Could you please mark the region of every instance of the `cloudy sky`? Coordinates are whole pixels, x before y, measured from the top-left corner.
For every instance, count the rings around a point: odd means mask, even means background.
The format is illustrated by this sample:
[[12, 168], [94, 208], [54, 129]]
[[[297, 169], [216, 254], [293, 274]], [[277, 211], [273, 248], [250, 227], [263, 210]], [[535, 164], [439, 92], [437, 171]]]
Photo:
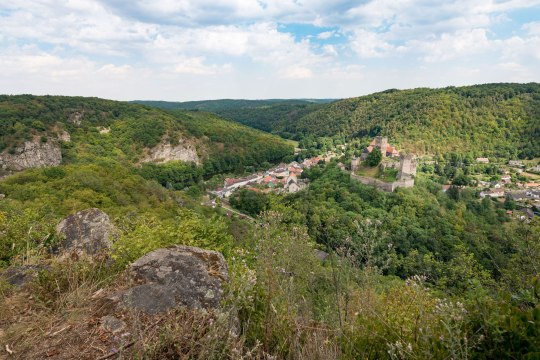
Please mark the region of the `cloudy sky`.
[[0, 5], [0, 93], [13, 94], [26, 93], [94, 96], [123, 100], [141, 99], [186, 100], [229, 98], [336, 98], [357, 96], [390, 88], [437, 87], [492, 82], [540, 82], [540, 0], [178, 0], [1, 0]]

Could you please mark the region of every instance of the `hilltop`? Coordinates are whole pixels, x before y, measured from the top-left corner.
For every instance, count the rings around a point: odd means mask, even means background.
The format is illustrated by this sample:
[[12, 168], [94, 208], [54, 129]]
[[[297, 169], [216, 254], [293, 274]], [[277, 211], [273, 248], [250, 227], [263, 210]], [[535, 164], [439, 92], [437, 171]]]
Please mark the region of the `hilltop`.
[[390, 90], [366, 96], [347, 99], [328, 104], [315, 111], [311, 112], [289, 124], [289, 131], [295, 133], [298, 138], [309, 136], [326, 137], [340, 136], [346, 138], [364, 138], [380, 135], [388, 136], [401, 148], [417, 154], [439, 154], [451, 151], [462, 153], [472, 153], [503, 157], [519, 156], [522, 158], [540, 156], [540, 84], [501, 84], [503, 83], [461, 87], [450, 87], [439, 89]]
[[176, 110], [180, 109], [189, 110], [200, 110], [213, 112], [224, 118], [232, 120], [248, 126], [268, 132], [275, 133], [287, 138], [293, 138], [294, 134], [290, 132], [289, 124], [295, 122], [302, 117], [312, 112], [322, 108], [324, 104], [332, 103], [336, 99], [278, 99], [256, 100], [230, 99], [224, 99], [220, 100], [214, 100], [179, 102], [151, 101], [135, 101], [133, 102], [169, 110]]
[[388, 136], [401, 149], [418, 154], [442, 154], [447, 152], [507, 158], [531, 158], [540, 156], [540, 144], [537, 140], [540, 136], [540, 85], [536, 83], [523, 84], [505, 83], [433, 89], [423, 88], [404, 90], [392, 89], [369, 95], [340, 100], [222, 100], [177, 103], [171, 102], [145, 101], [140, 103], [166, 109], [197, 109], [214, 112], [220, 116], [254, 128], [296, 140], [328, 137], [342, 140], [361, 139], [366, 140], [377, 135]]
[[220, 118], [213, 114], [203, 112], [179, 111], [173, 113], [140, 105], [94, 98], [22, 95], [18, 96], [0, 96], [0, 154], [8, 159], [23, 153], [22, 147], [45, 148], [61, 147], [62, 161], [66, 163], [89, 162], [101, 157], [111, 158], [131, 164], [139, 164], [145, 162], [164, 162], [168, 160], [178, 160], [192, 162], [204, 168], [204, 174], [209, 176], [217, 173], [243, 171], [245, 166], [258, 166], [266, 162], [275, 163], [293, 152], [292, 146], [278, 137]]

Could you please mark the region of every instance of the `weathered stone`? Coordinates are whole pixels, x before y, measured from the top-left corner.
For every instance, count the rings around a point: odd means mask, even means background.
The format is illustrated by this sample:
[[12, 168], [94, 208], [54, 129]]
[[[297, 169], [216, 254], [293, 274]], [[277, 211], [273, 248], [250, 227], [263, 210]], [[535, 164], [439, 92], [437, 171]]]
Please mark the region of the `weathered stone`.
[[200, 165], [200, 160], [196, 150], [194, 146], [189, 144], [183, 143], [176, 145], [171, 145], [170, 143], [162, 142], [153, 148], [149, 150], [148, 154], [143, 158], [142, 162], [149, 162], [162, 163], [175, 160], [178, 161], [193, 162]]
[[315, 256], [321, 261], [325, 261], [328, 257], [329, 255], [330, 254], [326, 252], [318, 249], [315, 249], [314, 252], [315, 252]]
[[227, 265], [221, 253], [188, 246], [174, 246], [174, 247], [156, 250], [142, 257], [133, 263], [128, 270], [129, 277], [136, 285], [124, 293], [122, 300], [125, 306], [149, 313], [156, 313], [163, 312], [178, 306], [185, 306], [189, 308], [208, 309], [218, 308], [223, 294], [223, 283], [228, 281], [228, 274]]
[[111, 130], [110, 127], [99, 127], [97, 128], [100, 134], [106, 134], [110, 133]]
[[71, 140], [70, 134], [68, 132], [64, 131], [61, 131], [57, 133], [57, 135], [59, 140], [65, 142], [70, 142]]
[[84, 253], [91, 255], [97, 254], [105, 250], [110, 249], [111, 245], [111, 236], [114, 228], [107, 214], [96, 208], [93, 208], [78, 212], [66, 218], [59, 223], [56, 228], [57, 233], [66, 237], [62, 244], [62, 250], [71, 252]]
[[38, 272], [48, 268], [42, 265], [23, 265], [9, 268], [0, 275], [6, 279], [9, 284], [15, 286], [24, 286], [38, 276]]
[[69, 115], [68, 121], [75, 125], [79, 126], [81, 124], [84, 113], [84, 111], [82, 112], [75, 112]]
[[30, 168], [49, 166], [56, 166], [60, 164], [62, 160], [61, 150], [59, 144], [52, 140], [44, 143], [38, 140], [33, 141], [28, 141], [14, 149], [12, 153], [5, 151], [0, 154], [0, 167], [7, 170], [18, 171]]
[[124, 321], [120, 320], [113, 316], [109, 315], [105, 316], [104, 316], [100, 319], [101, 327], [104, 330], [112, 333], [115, 334], [125, 329], [126, 328], [126, 324]]

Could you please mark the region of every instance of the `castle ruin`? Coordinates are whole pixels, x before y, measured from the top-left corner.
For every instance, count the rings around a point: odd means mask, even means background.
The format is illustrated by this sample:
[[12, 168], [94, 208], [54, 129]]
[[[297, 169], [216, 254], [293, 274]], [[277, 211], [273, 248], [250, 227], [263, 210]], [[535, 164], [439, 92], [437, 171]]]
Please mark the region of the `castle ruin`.
[[360, 167], [361, 161], [365, 160], [370, 152], [375, 148], [386, 149], [386, 151], [381, 151], [383, 157], [394, 158], [398, 156], [399, 154], [395, 148], [388, 143], [388, 139], [385, 137], [377, 136], [363, 152], [361, 158], [353, 158], [351, 161], [351, 178], [352, 178], [364, 184], [374, 186], [384, 191], [392, 192], [399, 187], [413, 187], [417, 169], [417, 164], [413, 154], [401, 154], [399, 164], [394, 160], [388, 159], [381, 164], [382, 170], [386, 167], [394, 168], [398, 170], [396, 181], [390, 182], [385, 182], [379, 179], [355, 174], [355, 173]]
[[400, 180], [414, 179], [416, 175], [416, 171], [417, 165], [413, 155], [411, 154], [400, 155], [400, 165], [398, 171], [397, 179]]

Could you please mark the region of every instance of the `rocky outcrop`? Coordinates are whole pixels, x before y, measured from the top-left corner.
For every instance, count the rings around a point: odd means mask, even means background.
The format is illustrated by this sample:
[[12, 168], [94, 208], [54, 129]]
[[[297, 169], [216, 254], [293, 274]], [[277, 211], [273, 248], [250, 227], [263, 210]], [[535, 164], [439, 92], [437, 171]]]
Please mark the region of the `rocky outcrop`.
[[122, 294], [121, 298], [124, 306], [152, 314], [163, 312], [178, 306], [185, 306], [189, 308], [206, 309], [213, 309], [218, 308], [223, 294], [223, 283], [228, 281], [228, 274], [227, 265], [221, 253], [188, 246], [175, 246], [170, 248], [158, 249], [142, 257], [133, 263], [128, 270], [128, 277], [135, 285]]
[[79, 112], [77, 111], [73, 113], [68, 117], [68, 121], [73, 124], [77, 126], [79, 126], [81, 123], [84, 115], [84, 111]]
[[66, 218], [59, 223], [56, 228], [57, 233], [65, 238], [60, 248], [64, 252], [69, 252], [84, 253], [90, 255], [96, 255], [111, 248], [112, 243], [111, 238], [114, 232], [114, 228], [107, 214], [96, 208], [93, 208], [78, 212]]
[[200, 159], [194, 146], [192, 145], [181, 142], [177, 145], [172, 145], [169, 143], [163, 142], [148, 151], [148, 154], [143, 158], [142, 162], [147, 162], [164, 163], [170, 161], [176, 160], [178, 161], [193, 162], [200, 165]]
[[64, 131], [59, 131], [57, 134], [59, 140], [65, 142], [70, 142], [71, 140], [70, 134], [68, 132]]
[[0, 168], [13, 171], [19, 171], [31, 168], [49, 166], [56, 166], [60, 164], [62, 160], [61, 150], [59, 145], [57, 142], [53, 141], [42, 142], [38, 140], [33, 141], [28, 141], [16, 148], [11, 153], [6, 151], [0, 154]]
[[5, 279], [11, 285], [19, 287], [25, 285], [31, 281], [37, 276], [40, 271], [48, 269], [43, 265], [23, 265], [9, 268], [1, 274], [1, 277]]

